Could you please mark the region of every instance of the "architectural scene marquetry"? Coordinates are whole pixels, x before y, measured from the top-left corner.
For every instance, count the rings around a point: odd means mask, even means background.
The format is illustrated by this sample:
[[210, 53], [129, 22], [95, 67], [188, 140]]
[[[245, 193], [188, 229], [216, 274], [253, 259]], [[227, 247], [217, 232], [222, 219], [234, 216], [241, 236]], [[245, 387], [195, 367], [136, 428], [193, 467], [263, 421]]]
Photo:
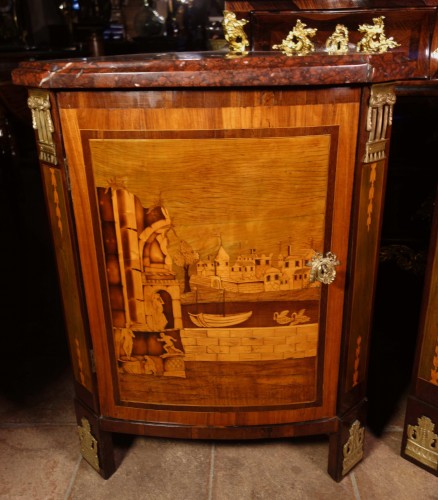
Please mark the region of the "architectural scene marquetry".
[[[104, 245], [112, 318], [115, 355], [124, 398], [139, 386], [156, 386], [162, 377], [178, 379], [199, 378], [212, 394], [218, 393], [215, 383], [223, 390], [240, 384], [239, 371], [247, 382], [252, 375], [255, 390], [275, 403], [275, 397], [260, 384], [277, 367], [277, 376], [289, 372], [288, 378], [295, 401], [312, 401], [315, 397], [318, 354], [321, 284], [311, 281], [311, 260], [323, 244], [325, 225], [324, 217], [328, 187], [329, 143], [327, 136], [298, 136], [270, 139], [277, 153], [262, 147], [259, 140], [237, 138], [211, 142], [207, 139], [174, 140], [176, 163], [163, 162], [168, 144], [166, 140], [93, 140], [91, 145]], [[117, 150], [140, 164], [141, 170], [133, 164], [125, 177], [117, 177]], [[291, 154], [311, 143], [315, 146], [311, 153], [291, 163]], [[198, 166], [190, 165], [190, 173], [185, 170], [193, 152], [202, 150]], [[227, 172], [211, 166], [211, 162], [229, 164]], [[191, 185], [182, 189], [181, 178], [190, 174]], [[246, 153], [240, 158], [235, 155], [236, 146]], [[306, 181], [309, 168], [317, 177]], [[217, 375], [229, 368], [229, 364], [235, 365], [227, 375]], [[221, 399], [210, 395], [211, 402], [221, 403]], [[211, 380], [204, 374], [211, 369]], [[168, 390], [160, 385], [161, 392]]]

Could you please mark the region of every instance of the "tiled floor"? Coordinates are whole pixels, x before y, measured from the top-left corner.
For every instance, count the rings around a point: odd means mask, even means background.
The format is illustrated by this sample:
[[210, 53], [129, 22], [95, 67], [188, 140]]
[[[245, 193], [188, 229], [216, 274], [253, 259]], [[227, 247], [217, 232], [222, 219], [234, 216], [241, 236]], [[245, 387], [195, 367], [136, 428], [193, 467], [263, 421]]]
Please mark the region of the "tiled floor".
[[406, 500], [438, 498], [438, 482], [436, 478], [401, 458], [399, 454], [403, 421], [403, 400], [382, 436], [378, 438], [367, 432], [366, 457], [339, 485], [326, 474], [328, 447], [327, 440], [323, 437], [263, 442], [240, 443], [199, 442], [135, 437], [128, 448], [119, 468], [109, 480], [105, 481], [84, 462], [80, 455], [72, 402], [73, 393], [70, 372], [68, 366], [37, 392], [18, 399], [3, 396], [0, 408], [0, 499], [77, 500], [122, 499], [180, 500], [331, 499], [374, 500], [389, 499]]

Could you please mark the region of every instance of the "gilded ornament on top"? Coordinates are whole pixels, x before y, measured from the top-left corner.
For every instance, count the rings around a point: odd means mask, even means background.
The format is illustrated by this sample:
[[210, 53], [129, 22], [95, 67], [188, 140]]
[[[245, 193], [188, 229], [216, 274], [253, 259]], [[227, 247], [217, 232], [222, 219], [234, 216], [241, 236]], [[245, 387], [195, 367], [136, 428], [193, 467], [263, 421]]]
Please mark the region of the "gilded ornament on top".
[[306, 28], [307, 25], [298, 19], [295, 26], [283, 40], [281, 44], [272, 45], [273, 50], [280, 50], [284, 55], [291, 56], [296, 55], [303, 56], [315, 50], [314, 45], [310, 39], [315, 36], [317, 29], [313, 28]]
[[357, 45], [357, 51], [369, 54], [381, 54], [401, 45], [391, 37], [387, 38], [385, 34], [385, 28], [383, 19], [386, 17], [384, 15], [379, 17], [373, 18], [373, 25], [365, 24], [359, 25], [358, 31], [364, 34], [362, 38]]
[[247, 20], [243, 19], [238, 20], [234, 12], [228, 11], [223, 11], [224, 17], [222, 22], [225, 39], [229, 46], [229, 57], [234, 57], [244, 56], [248, 53], [247, 48], [249, 45], [248, 39], [243, 28], [248, 22]]
[[327, 39], [326, 44], [326, 48], [327, 52], [331, 55], [339, 55], [346, 54], [348, 51], [349, 35], [348, 28], [341, 24], [337, 24], [335, 30], [331, 36]]

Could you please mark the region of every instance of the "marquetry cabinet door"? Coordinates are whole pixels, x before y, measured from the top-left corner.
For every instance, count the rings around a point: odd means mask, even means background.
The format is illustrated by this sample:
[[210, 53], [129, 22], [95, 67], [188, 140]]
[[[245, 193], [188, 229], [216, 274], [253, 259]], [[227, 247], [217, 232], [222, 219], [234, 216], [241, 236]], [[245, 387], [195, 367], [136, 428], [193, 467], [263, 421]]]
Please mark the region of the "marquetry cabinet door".
[[353, 182], [361, 90], [344, 88], [327, 90], [241, 90], [106, 92], [59, 92], [58, 103], [69, 172], [75, 222], [98, 381], [102, 415], [113, 418], [191, 425], [247, 425], [315, 420], [335, 416]]

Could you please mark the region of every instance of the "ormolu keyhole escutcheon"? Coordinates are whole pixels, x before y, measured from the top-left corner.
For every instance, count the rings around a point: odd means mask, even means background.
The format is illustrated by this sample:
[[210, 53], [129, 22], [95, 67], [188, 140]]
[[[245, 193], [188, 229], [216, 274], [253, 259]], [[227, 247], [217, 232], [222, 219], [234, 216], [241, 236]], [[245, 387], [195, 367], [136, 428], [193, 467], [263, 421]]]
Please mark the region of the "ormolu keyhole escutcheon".
[[324, 284], [331, 284], [334, 280], [336, 276], [336, 266], [340, 264], [335, 254], [331, 252], [327, 252], [325, 258], [322, 253], [315, 253], [310, 261], [305, 264], [310, 267], [311, 267], [309, 281], [312, 283], [318, 281]]

